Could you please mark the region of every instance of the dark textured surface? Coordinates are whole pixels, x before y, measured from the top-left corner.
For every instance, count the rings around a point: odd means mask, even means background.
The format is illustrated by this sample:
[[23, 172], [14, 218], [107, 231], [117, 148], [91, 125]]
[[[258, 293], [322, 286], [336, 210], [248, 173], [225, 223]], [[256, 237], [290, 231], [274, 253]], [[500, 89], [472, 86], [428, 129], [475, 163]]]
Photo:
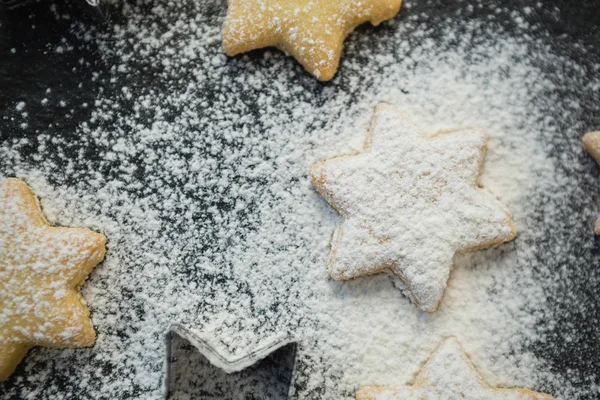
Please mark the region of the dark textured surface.
[[[17, 136], [30, 137], [35, 148], [35, 137], [41, 133], [69, 138], [76, 126], [89, 118], [99, 87], [92, 79], [94, 72], [101, 77], [110, 67], [99, 62], [92, 41], [82, 45], [70, 30], [74, 18], [87, 24], [93, 21], [83, 16], [80, 10], [69, 5], [41, 2], [21, 10], [4, 13], [0, 34], [0, 139]], [[549, 303], [556, 312], [557, 322], [553, 331], [548, 333], [554, 340], [533, 347], [554, 370], [570, 376], [584, 387], [589, 385], [590, 372], [600, 371], [600, 302], [597, 295], [600, 291], [600, 242], [592, 237], [589, 221], [566, 214], [563, 221], [549, 222], [549, 232], [558, 232], [552, 238], [538, 247], [541, 261], [551, 254], [557, 266], [556, 280], [562, 284], [564, 296], [549, 298]], [[569, 1], [546, 1], [542, 9], [536, 9], [528, 18], [538, 27], [530, 34], [551, 37], [551, 44], [557, 54], [572, 58], [595, 74], [593, 67], [600, 62], [600, 1], [580, 1], [575, 7]], [[586, 202], [600, 203], [600, 170], [580, 148], [579, 137], [547, 137], [552, 156], [568, 176], [578, 180], [588, 189]], [[511, 10], [530, 4], [524, 1], [502, 1], [502, 12], [496, 12], [496, 6], [467, 9], [466, 2], [425, 1], [414, 5], [406, 14], [428, 11], [432, 17], [426, 22], [432, 25], [449, 17], [458, 18], [494, 19], [501, 22], [507, 31], [514, 29]], [[566, 97], [586, 98], [583, 109], [563, 110], [565, 117], [557, 123], [577, 127], [580, 132], [600, 128], [600, 106], [598, 93], [585, 92], [585, 88], [561, 86], [558, 90]], [[210, 369], [189, 346], [181, 345], [178, 350], [179, 366], [200, 363], [198, 375], [191, 374], [188, 367], [175, 380], [187, 381], [185, 388], [201, 386], [195, 381]], [[270, 361], [247, 373], [256, 377], [279, 366], [278, 362]], [[574, 192], [568, 208], [577, 212], [581, 199], [581, 192]], [[14, 109], [19, 100], [26, 100], [28, 117], [24, 117]], [[581, 252], [578, 242], [596, 240], [593, 250]], [[62, 43], [75, 49], [64, 53], [56, 53], [55, 48]], [[277, 379], [263, 384], [278, 388], [283, 383]], [[541, 62], [544, 68], [551, 71], [555, 66]], [[552, 229], [552, 223], [561, 224], [561, 229]], [[45, 107], [41, 105], [45, 97], [49, 101]], [[93, 158], [94, 149], [86, 149]], [[288, 363], [284, 362], [283, 370], [289, 369]], [[45, 92], [51, 85], [52, 93]], [[594, 384], [600, 384], [598, 376]], [[569, 224], [571, 229], [562, 229]]]
[[[92, 23], [93, 19], [89, 18], [69, 2], [59, 5], [44, 1], [11, 11], [5, 11], [5, 18], [0, 17], [0, 122], [2, 126], [0, 130], [0, 138], [18, 136], [27, 138], [31, 141], [25, 152], [28, 157], [27, 149], [37, 148], [36, 138], [40, 133], [67, 138], [75, 134], [76, 126], [89, 118], [99, 89], [92, 81], [92, 72], [106, 67], [98, 63], [90, 45], [70, 44], [75, 40], [69, 29], [73, 22], [73, 18], [80, 18], [85, 23]], [[14, 106], [20, 101], [27, 101], [27, 118], [16, 111]], [[61, 53], [56, 52], [56, 48], [61, 43], [66, 46], [74, 45], [74, 50]], [[47, 104], [41, 103], [46, 98]]]

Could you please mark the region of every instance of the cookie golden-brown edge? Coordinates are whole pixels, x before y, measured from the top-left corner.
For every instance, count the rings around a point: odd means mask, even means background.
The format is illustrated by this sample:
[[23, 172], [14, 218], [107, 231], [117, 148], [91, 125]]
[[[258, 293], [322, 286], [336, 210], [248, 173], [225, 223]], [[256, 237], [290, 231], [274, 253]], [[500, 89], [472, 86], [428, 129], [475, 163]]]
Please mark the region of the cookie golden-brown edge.
[[[89, 314], [89, 309], [85, 306], [82, 296], [76, 288], [84, 281], [95, 266], [103, 260], [105, 253], [106, 238], [100, 234], [87, 229], [58, 227], [50, 226], [44, 217], [37, 199], [26, 183], [19, 179], [13, 178], [6, 178], [0, 185], [6, 185], [5, 197], [15, 197], [19, 199], [18, 210], [26, 221], [19, 229], [39, 229], [45, 235], [49, 237], [56, 237], [68, 230], [70, 237], [74, 235], [79, 238], [84, 250], [88, 256], [78, 265], [76, 271], [68, 271], [67, 275], [60, 272], [53, 278], [65, 281], [67, 292], [61, 299], [61, 308], [55, 311], [78, 327], [71, 335], [63, 335], [65, 329], [50, 330], [49, 336], [53, 337], [52, 341], [35, 340], [19, 341], [0, 344], [0, 381], [7, 379], [12, 373], [30, 348], [37, 345], [48, 347], [68, 348], [85, 347], [93, 345], [96, 335]], [[18, 327], [31, 328], [42, 321], [34, 318], [22, 318], [19, 322]], [[52, 276], [45, 276], [36, 280], [31, 289], [34, 293], [38, 283], [46, 285], [53, 282]], [[10, 329], [16, 326], [14, 321], [9, 321], [6, 329]], [[52, 314], [44, 317], [52, 318]]]

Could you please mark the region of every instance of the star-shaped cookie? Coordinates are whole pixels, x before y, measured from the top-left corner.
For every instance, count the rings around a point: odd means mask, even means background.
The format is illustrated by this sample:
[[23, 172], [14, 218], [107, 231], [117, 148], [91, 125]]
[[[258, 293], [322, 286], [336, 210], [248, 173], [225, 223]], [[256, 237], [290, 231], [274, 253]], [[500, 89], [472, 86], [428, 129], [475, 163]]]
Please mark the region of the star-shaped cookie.
[[337, 280], [344, 280], [388, 270], [403, 280], [414, 303], [422, 310], [431, 312], [435, 310], [443, 295], [455, 253], [497, 245], [515, 238], [515, 230], [508, 210], [487, 190], [478, 186], [478, 178], [484, 157], [487, 140], [485, 134], [475, 130], [467, 130], [441, 134], [428, 138], [422, 136], [412, 122], [390, 105], [382, 104], [376, 108], [365, 150], [357, 155], [336, 158], [313, 165], [312, 180], [317, 191], [341, 214], [342, 220], [332, 239], [329, 267], [330, 276]]
[[[594, 159], [600, 166], [600, 132], [590, 132], [583, 136], [583, 143], [586, 150]], [[600, 216], [596, 222], [595, 227], [595, 231], [596, 235], [600, 235]]]
[[395, 16], [399, 11], [401, 0], [230, 0], [227, 15], [223, 29], [223, 47], [226, 53], [231, 56], [255, 49], [271, 46], [275, 46], [292, 55], [303, 65], [306, 70], [320, 80], [325, 81], [329, 80], [336, 74], [345, 38], [357, 26], [366, 22], [376, 25]]
[[458, 399], [479, 400], [552, 400], [553, 396], [524, 389], [502, 389], [489, 387], [477, 372], [456, 338], [448, 338], [437, 348], [430, 359], [422, 368], [416, 377], [413, 386], [381, 387], [375, 387], [369, 386], [361, 388], [356, 395], [356, 400], [454, 400]]
[[7, 379], [30, 348], [37, 345], [49, 347], [76, 347], [91, 346], [95, 340], [95, 333], [89, 316], [89, 312], [76, 288], [103, 258], [105, 253], [105, 236], [85, 229], [55, 227], [48, 225], [34, 195], [23, 181], [16, 179], [0, 179], [0, 305], [0, 380]]

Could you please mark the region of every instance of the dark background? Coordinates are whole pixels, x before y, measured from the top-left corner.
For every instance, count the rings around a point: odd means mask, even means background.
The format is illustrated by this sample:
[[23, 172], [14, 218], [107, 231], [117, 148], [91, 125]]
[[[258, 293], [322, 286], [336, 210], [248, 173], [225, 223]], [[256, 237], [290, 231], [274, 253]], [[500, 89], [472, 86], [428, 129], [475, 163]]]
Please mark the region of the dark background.
[[[73, 1], [40, 1], [12, 11], [0, 10], [0, 140], [16, 136], [29, 137], [34, 148], [36, 136], [41, 133], [65, 137], [74, 134], [77, 125], [89, 119], [96, 97], [110, 66], [102, 64], [92, 41], [83, 43], [72, 31], [73, 24], [79, 23], [96, 25], [99, 32], [109, 29], [111, 22], [100, 24], [80, 6]], [[553, 340], [534, 349], [555, 371], [569, 375], [571, 380], [585, 387], [591, 384], [600, 385], [600, 241], [596, 240], [596, 247], [590, 254], [577, 254], [587, 260], [588, 264], [572, 265], [564, 282], [564, 297], [548, 299], [559, 320], [551, 336]], [[600, 63], [600, 1], [592, 0], [581, 1], [545, 0], [541, 8], [535, 7], [534, 12], [526, 17], [534, 28], [530, 34], [551, 37], [550, 44], [557, 54], [572, 58], [592, 72], [593, 66]], [[449, 17], [484, 19], [492, 15], [509, 31], [516, 29], [510, 11], [535, 4], [529, 1], [504, 0], [498, 3], [480, 4], [468, 11], [465, 1], [411, 1], [412, 8], [402, 11], [402, 18], [414, 13], [428, 12], [432, 26]], [[582, 93], [578, 87], [563, 87], [564, 96], [584, 97], [580, 120], [585, 130], [600, 130], [599, 94]], [[600, 169], [589, 159], [581, 162], [590, 169], [587, 181], [599, 183], [589, 187], [590, 195], [600, 204]], [[556, 138], [552, 141], [556, 163], [569, 172], [571, 167], [559, 159], [560, 154], [568, 150], [576, 138]], [[289, 374], [293, 360], [285, 351], [280, 357], [255, 366], [270, 370], [279, 365]], [[180, 345], [177, 351], [178, 360], [198, 358], [191, 346]], [[577, 225], [573, 229], [582, 233], [554, 240], [572, 241], [577, 237], [589, 234], [590, 228]], [[24, 117], [14, 109], [19, 101], [26, 101], [28, 116]], [[73, 50], [62, 53], [54, 51], [58, 45], [71, 46]], [[598, 374], [595, 382], [588, 381], [591, 372]], [[573, 210], [578, 210], [577, 199], [573, 198]], [[196, 395], [204, 392], [199, 386]], [[47, 99], [47, 105], [42, 105], [42, 99]], [[543, 67], [553, 69], [550, 64]], [[274, 384], [281, 385], [281, 379]], [[113, 12], [113, 22], [117, 13]]]

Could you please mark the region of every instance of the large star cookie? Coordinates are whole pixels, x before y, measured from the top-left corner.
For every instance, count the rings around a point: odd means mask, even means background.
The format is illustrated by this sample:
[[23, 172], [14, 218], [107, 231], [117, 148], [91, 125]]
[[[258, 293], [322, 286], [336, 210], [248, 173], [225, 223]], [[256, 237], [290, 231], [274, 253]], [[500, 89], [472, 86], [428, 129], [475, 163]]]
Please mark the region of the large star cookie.
[[[594, 159], [600, 166], [600, 132], [591, 132], [584, 135], [583, 139], [583, 143], [586, 150]], [[596, 235], [600, 235], [600, 216], [596, 222], [595, 227], [595, 231]]]
[[402, 279], [407, 286], [408, 294], [420, 309], [432, 312], [437, 308], [446, 286], [454, 255], [459, 252], [488, 247], [514, 239], [515, 232], [509, 211], [488, 191], [478, 186], [478, 178], [486, 147], [486, 136], [478, 131], [468, 130], [442, 134], [429, 138], [423, 137], [408, 119], [391, 106], [383, 104], [376, 108], [365, 150], [358, 155], [335, 158], [315, 165], [312, 171], [312, 180], [316, 189], [342, 216], [342, 223], [333, 235], [328, 271], [333, 279], [344, 280], [389, 270]]
[[402, 0], [230, 0], [223, 31], [223, 47], [226, 53], [231, 56], [255, 49], [271, 46], [275, 46], [292, 55], [303, 65], [306, 70], [322, 81], [330, 80], [335, 74], [338, 67], [344, 41], [347, 35], [357, 26], [368, 21], [375, 25], [395, 16], [399, 10]]
[[0, 380], [7, 379], [30, 348], [36, 345], [51, 347], [80, 347], [93, 345], [95, 338], [95, 333], [89, 316], [89, 312], [76, 288], [103, 258], [105, 253], [105, 236], [85, 229], [54, 227], [48, 225], [33, 194], [25, 183], [16, 179], [0, 180], [0, 305]]
[[412, 386], [382, 387], [363, 387], [356, 394], [356, 400], [418, 400], [422, 399], [437, 400], [453, 400], [457, 399], [480, 400], [552, 400], [553, 396], [524, 389], [502, 389], [489, 387], [477, 372], [460, 345], [455, 338], [448, 338], [437, 348], [430, 359], [419, 372]]

